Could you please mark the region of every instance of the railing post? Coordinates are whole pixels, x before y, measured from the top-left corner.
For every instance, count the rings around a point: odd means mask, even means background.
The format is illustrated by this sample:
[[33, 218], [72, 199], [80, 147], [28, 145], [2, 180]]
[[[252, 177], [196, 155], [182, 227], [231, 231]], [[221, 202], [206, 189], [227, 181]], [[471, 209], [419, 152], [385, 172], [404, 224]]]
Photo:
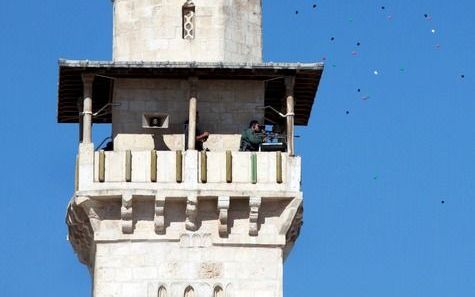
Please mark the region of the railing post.
[[131, 182], [132, 180], [132, 154], [130, 150], [126, 150], [125, 155], [125, 181], [127, 182]]
[[183, 181], [183, 171], [182, 173], [183, 166], [183, 162], [182, 157], [183, 159], [182, 151], [176, 151], [176, 182], [178, 183], [182, 183]]
[[151, 154], [150, 173], [150, 178], [151, 182], [157, 182], [157, 151], [155, 150], [151, 150]]
[[276, 182], [280, 184], [283, 182], [282, 171], [282, 155], [280, 151], [276, 152]]
[[200, 155], [200, 176], [202, 184], [207, 182], [207, 156], [206, 151], [202, 151]]
[[232, 175], [233, 177], [232, 170], [232, 152], [230, 151], [226, 151], [226, 182], [228, 183], [232, 183]]
[[295, 76], [290, 76], [285, 78], [286, 92], [286, 96], [287, 116], [286, 114], [287, 122], [287, 150], [290, 156], [295, 156], [294, 145], [294, 107], [295, 103], [294, 100], [294, 96]]
[[251, 156], [251, 182], [254, 184], [258, 183], [257, 182], [257, 155], [256, 153], [252, 153]]
[[99, 153], [99, 166], [98, 179], [100, 183], [105, 182], [105, 154], [104, 150], [100, 150]]

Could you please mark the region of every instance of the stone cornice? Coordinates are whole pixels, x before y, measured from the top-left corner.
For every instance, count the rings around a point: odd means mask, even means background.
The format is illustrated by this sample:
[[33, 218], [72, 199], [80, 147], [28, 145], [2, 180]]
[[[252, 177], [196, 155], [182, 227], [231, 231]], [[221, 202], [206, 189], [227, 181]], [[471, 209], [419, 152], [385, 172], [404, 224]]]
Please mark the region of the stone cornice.
[[[284, 259], [290, 251], [299, 234], [302, 223], [303, 210], [301, 197], [274, 199], [258, 197], [193, 197], [185, 199], [163, 197], [158, 194], [154, 202], [126, 193], [119, 199], [101, 199], [84, 196], [79, 196], [73, 199], [68, 206], [67, 219], [69, 234], [69, 239], [81, 262], [92, 268], [94, 260], [95, 242], [145, 241], [174, 242], [182, 247], [230, 246], [255, 247], [279, 247], [283, 249]], [[154, 208], [153, 214], [148, 220], [143, 212], [146, 207], [135, 204], [148, 203]], [[176, 209], [169, 209], [169, 203], [183, 203], [183, 216], [176, 213]], [[206, 214], [200, 213], [200, 206], [203, 202], [209, 206], [216, 204], [213, 209], [207, 209]], [[142, 226], [140, 230], [136, 230], [136, 224], [140, 221]], [[247, 223], [241, 219], [243, 214], [247, 214]], [[243, 233], [241, 229], [247, 225], [248, 233]], [[206, 221], [206, 226], [203, 226], [203, 215], [207, 216]], [[174, 221], [175, 227], [170, 229], [170, 220]], [[152, 227], [144, 229], [142, 224], [147, 224]], [[182, 225], [182, 229], [177, 229], [175, 224]], [[247, 211], [243, 208], [247, 200]], [[216, 213], [213, 217], [209, 217], [211, 213]]]

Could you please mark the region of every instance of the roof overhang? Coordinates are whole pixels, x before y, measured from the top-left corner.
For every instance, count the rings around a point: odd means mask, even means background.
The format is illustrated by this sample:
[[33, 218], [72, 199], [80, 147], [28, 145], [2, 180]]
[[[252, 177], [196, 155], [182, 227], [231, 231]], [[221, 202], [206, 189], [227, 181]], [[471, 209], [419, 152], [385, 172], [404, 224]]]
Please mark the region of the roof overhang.
[[[265, 104], [285, 113], [284, 107], [286, 90], [285, 77], [291, 76], [295, 77], [294, 95], [295, 99], [295, 125], [307, 125], [324, 67], [323, 63], [259, 63], [255, 64], [239, 63], [234, 64], [224, 63], [172, 62], [124, 62], [59, 60], [58, 108], [57, 119], [59, 123], [78, 123], [83, 94], [82, 74], [91, 73], [96, 75], [93, 86], [93, 112], [97, 111], [111, 101], [112, 92], [114, 79], [126, 78], [145, 79], [155, 78], [160, 79], [187, 79], [191, 77], [196, 77], [200, 80], [256, 80], [265, 82]], [[104, 114], [93, 119], [94, 123], [111, 123], [111, 114]], [[266, 110], [266, 120], [271, 121], [279, 121], [278, 116], [273, 112]]]

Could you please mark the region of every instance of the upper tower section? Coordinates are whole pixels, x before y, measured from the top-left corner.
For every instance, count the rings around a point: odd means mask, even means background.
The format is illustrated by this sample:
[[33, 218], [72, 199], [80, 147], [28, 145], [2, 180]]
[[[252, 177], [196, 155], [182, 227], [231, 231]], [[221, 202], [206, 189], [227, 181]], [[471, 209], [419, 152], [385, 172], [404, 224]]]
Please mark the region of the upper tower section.
[[113, 15], [114, 19], [113, 40], [113, 61], [136, 61], [159, 62], [167, 61], [180, 62], [234, 62], [258, 63], [262, 62], [262, 0], [113, 0]]

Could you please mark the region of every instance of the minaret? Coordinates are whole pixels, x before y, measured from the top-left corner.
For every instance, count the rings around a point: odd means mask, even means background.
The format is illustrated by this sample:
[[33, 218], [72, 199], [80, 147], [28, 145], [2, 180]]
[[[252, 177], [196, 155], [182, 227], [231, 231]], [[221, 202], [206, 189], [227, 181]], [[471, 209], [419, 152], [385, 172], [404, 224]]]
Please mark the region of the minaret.
[[[278, 63], [262, 63], [261, 0], [114, 0], [114, 61], [91, 61], [59, 60], [58, 123], [79, 123], [79, 146], [76, 163], [75, 189], [67, 210], [69, 239], [81, 262], [88, 266], [93, 280], [93, 297], [283, 297], [283, 263], [297, 238], [302, 224], [303, 200], [301, 189], [301, 160], [294, 149], [294, 125], [307, 125], [323, 68], [322, 64]], [[272, 131], [257, 151], [240, 151], [240, 133], [255, 119]], [[92, 142], [93, 124], [108, 124], [112, 126], [111, 142], [106, 145]], [[210, 133], [201, 147], [194, 141], [203, 130]]]

